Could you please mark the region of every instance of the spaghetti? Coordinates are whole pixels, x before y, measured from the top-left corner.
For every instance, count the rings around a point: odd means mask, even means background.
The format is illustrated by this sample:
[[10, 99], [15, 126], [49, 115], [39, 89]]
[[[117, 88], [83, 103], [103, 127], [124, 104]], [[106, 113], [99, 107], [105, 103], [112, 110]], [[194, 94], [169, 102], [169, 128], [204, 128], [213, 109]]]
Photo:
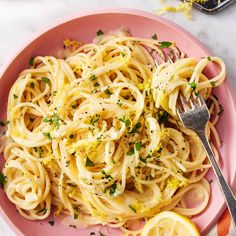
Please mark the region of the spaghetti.
[[[160, 42], [155, 39], [147, 39], [132, 37], [123, 32], [98, 36], [93, 43], [81, 45], [62, 60], [51, 56], [36, 57], [32, 67], [23, 71], [12, 87], [8, 98], [8, 124], [4, 150], [5, 163], [3, 173], [6, 178], [4, 189], [10, 201], [14, 203], [22, 216], [31, 220], [46, 219], [50, 213], [52, 204], [58, 208], [56, 214], [69, 214], [78, 222], [86, 220], [87, 225], [101, 224], [122, 228], [125, 232], [128, 223], [140, 219], [147, 219], [164, 210], [173, 210], [187, 216], [192, 216], [204, 211], [210, 197], [210, 185], [204, 177], [210, 167], [200, 141], [196, 134], [182, 126], [176, 114], [176, 102], [180, 91], [188, 98], [193, 93], [201, 93], [205, 100], [211, 99], [210, 111], [214, 118], [207, 126], [208, 138], [212, 132], [218, 141], [217, 133], [214, 127], [219, 117], [219, 103], [211, 94], [212, 85], [217, 86], [223, 82], [226, 73], [223, 61], [218, 57], [204, 58], [198, 62], [193, 58], [182, 58], [174, 63], [164, 62], [156, 66], [154, 59], [157, 55], [165, 62], [166, 53], [182, 57], [173, 42]], [[211, 60], [221, 66], [221, 71], [216, 77], [209, 79], [203, 74], [203, 70]], [[201, 195], [198, 206], [189, 206], [186, 199], [187, 193], [196, 191]]]

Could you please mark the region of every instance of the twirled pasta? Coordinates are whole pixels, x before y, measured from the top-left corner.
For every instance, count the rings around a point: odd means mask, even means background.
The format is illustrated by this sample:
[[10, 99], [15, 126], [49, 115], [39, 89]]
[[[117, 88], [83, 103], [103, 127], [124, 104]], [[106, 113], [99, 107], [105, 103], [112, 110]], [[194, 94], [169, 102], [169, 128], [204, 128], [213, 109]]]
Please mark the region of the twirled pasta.
[[[160, 211], [172, 209], [184, 215], [193, 216], [204, 210], [210, 197], [210, 187], [204, 176], [210, 167], [199, 139], [196, 134], [182, 126], [176, 115], [176, 105], [179, 92], [183, 93], [188, 99], [193, 92], [200, 92], [204, 98], [212, 101], [210, 109], [215, 118], [207, 127], [208, 138], [212, 130], [218, 141], [214, 126], [218, 119], [219, 107], [218, 102], [211, 94], [212, 83], [217, 86], [223, 82], [226, 73], [224, 63], [218, 57], [211, 57], [211, 61], [218, 63], [222, 71], [210, 80], [203, 74], [203, 70], [209, 62], [209, 58], [203, 58], [199, 62], [193, 58], [183, 58], [174, 63], [162, 63], [156, 67], [154, 59], [157, 55], [164, 60], [169, 51], [172, 55], [181, 56], [174, 43], [160, 42], [156, 40], [131, 37], [122, 32], [97, 37], [93, 43], [81, 45], [64, 59], [57, 59], [51, 56], [36, 57], [32, 68], [24, 70], [11, 88], [8, 101], [8, 117], [7, 140], [4, 146], [4, 154], [6, 161], [3, 171], [6, 181], [4, 188], [8, 197], [16, 206], [23, 217], [33, 220], [46, 218], [50, 214], [52, 204], [58, 207], [56, 214], [70, 213], [78, 222], [85, 217], [88, 225], [101, 223], [114, 227], [122, 227], [123, 231], [128, 221], [152, 217]], [[201, 203], [193, 208], [187, 204], [185, 196], [193, 190], [202, 192]]]

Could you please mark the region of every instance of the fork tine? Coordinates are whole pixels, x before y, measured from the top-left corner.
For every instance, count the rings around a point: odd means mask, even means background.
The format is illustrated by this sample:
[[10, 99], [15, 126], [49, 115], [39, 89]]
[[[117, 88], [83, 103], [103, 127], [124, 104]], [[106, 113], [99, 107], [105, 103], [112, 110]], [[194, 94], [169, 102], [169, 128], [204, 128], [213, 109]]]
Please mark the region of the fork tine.
[[180, 59], [176, 52], [174, 50], [174, 55], [177, 61]]
[[204, 100], [202, 96], [200, 95], [197, 96], [199, 102], [201, 106], [206, 105]]
[[168, 54], [168, 60], [172, 65], [174, 62], [170, 56]]
[[185, 112], [190, 110], [190, 109], [186, 100], [181, 93], [180, 93], [179, 97], [181, 101], [183, 108]]
[[155, 59], [154, 62], [157, 68], [159, 65], [158, 63]]
[[193, 110], [196, 106], [197, 108], [197, 105], [196, 104], [193, 97], [191, 96], [189, 100], [190, 103]]

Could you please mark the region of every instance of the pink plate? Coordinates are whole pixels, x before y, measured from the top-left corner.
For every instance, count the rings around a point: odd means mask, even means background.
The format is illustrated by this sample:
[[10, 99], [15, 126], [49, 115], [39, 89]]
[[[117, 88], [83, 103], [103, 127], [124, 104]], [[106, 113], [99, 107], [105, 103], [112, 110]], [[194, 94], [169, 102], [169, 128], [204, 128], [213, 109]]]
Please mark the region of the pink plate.
[[[28, 62], [32, 56], [41, 55], [54, 55], [57, 50], [62, 47], [63, 40], [67, 38], [76, 39], [88, 42], [92, 40], [98, 30], [101, 29], [105, 32], [125, 26], [131, 29], [132, 35], [149, 38], [155, 33], [157, 33], [159, 40], [175, 41], [178, 47], [189, 56], [199, 58], [203, 56], [210, 55], [209, 51], [197, 40], [190, 34], [178, 26], [173, 23], [155, 15], [141, 11], [120, 8], [91, 12], [77, 15], [60, 23], [37, 36], [13, 58], [4, 71], [1, 76], [0, 85], [0, 95], [1, 119], [5, 118], [7, 98], [9, 90], [19, 73], [21, 71], [29, 66]], [[233, 96], [230, 92], [228, 83], [227, 82], [215, 90], [224, 108], [224, 112], [217, 127], [223, 144], [219, 151], [221, 155], [221, 165], [224, 175], [231, 186], [235, 186], [236, 182], [236, 163], [235, 158], [236, 136], [236, 114]], [[23, 218], [17, 213], [14, 205], [9, 202], [3, 190], [0, 190], [0, 211], [17, 235], [35, 236], [48, 235], [55, 235], [60, 236], [68, 234], [69, 236], [78, 235], [85, 236], [95, 229], [90, 229], [79, 231], [77, 229], [66, 227], [56, 221], [54, 226], [49, 225], [48, 221], [53, 219], [53, 215], [44, 221], [29, 221]], [[212, 185], [212, 192], [211, 199], [207, 208], [203, 213], [193, 218], [203, 235], [213, 226], [224, 209], [224, 201], [211, 170], [207, 176], [209, 180], [213, 180]], [[122, 235], [119, 231], [110, 230], [103, 228], [102, 231], [105, 235]], [[214, 66], [213, 66], [208, 68], [207, 73], [212, 76], [218, 71]], [[4, 161], [3, 155], [0, 158], [0, 169], [2, 168]], [[97, 231], [103, 227], [98, 225]]]

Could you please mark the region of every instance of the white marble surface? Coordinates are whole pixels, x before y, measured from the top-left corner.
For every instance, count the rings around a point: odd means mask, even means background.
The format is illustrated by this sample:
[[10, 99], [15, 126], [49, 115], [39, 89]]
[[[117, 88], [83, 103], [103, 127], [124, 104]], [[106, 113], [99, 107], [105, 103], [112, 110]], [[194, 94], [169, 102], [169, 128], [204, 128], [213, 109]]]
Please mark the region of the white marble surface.
[[[32, 35], [49, 24], [51, 24], [63, 17], [74, 13], [97, 8], [98, 7], [124, 7], [140, 9], [155, 13], [160, 5], [160, 0], [79, 0], [0, 0], [0, 67], [9, 60]], [[227, 65], [228, 77], [231, 81], [236, 92], [236, 4], [217, 15], [211, 16], [205, 15], [195, 10], [193, 21], [186, 20], [185, 17], [179, 14], [170, 14], [163, 16], [169, 19], [180, 25], [189, 31], [199, 39], [211, 50], [213, 54], [222, 57]], [[11, 236], [15, 235], [0, 215], [0, 236]]]

